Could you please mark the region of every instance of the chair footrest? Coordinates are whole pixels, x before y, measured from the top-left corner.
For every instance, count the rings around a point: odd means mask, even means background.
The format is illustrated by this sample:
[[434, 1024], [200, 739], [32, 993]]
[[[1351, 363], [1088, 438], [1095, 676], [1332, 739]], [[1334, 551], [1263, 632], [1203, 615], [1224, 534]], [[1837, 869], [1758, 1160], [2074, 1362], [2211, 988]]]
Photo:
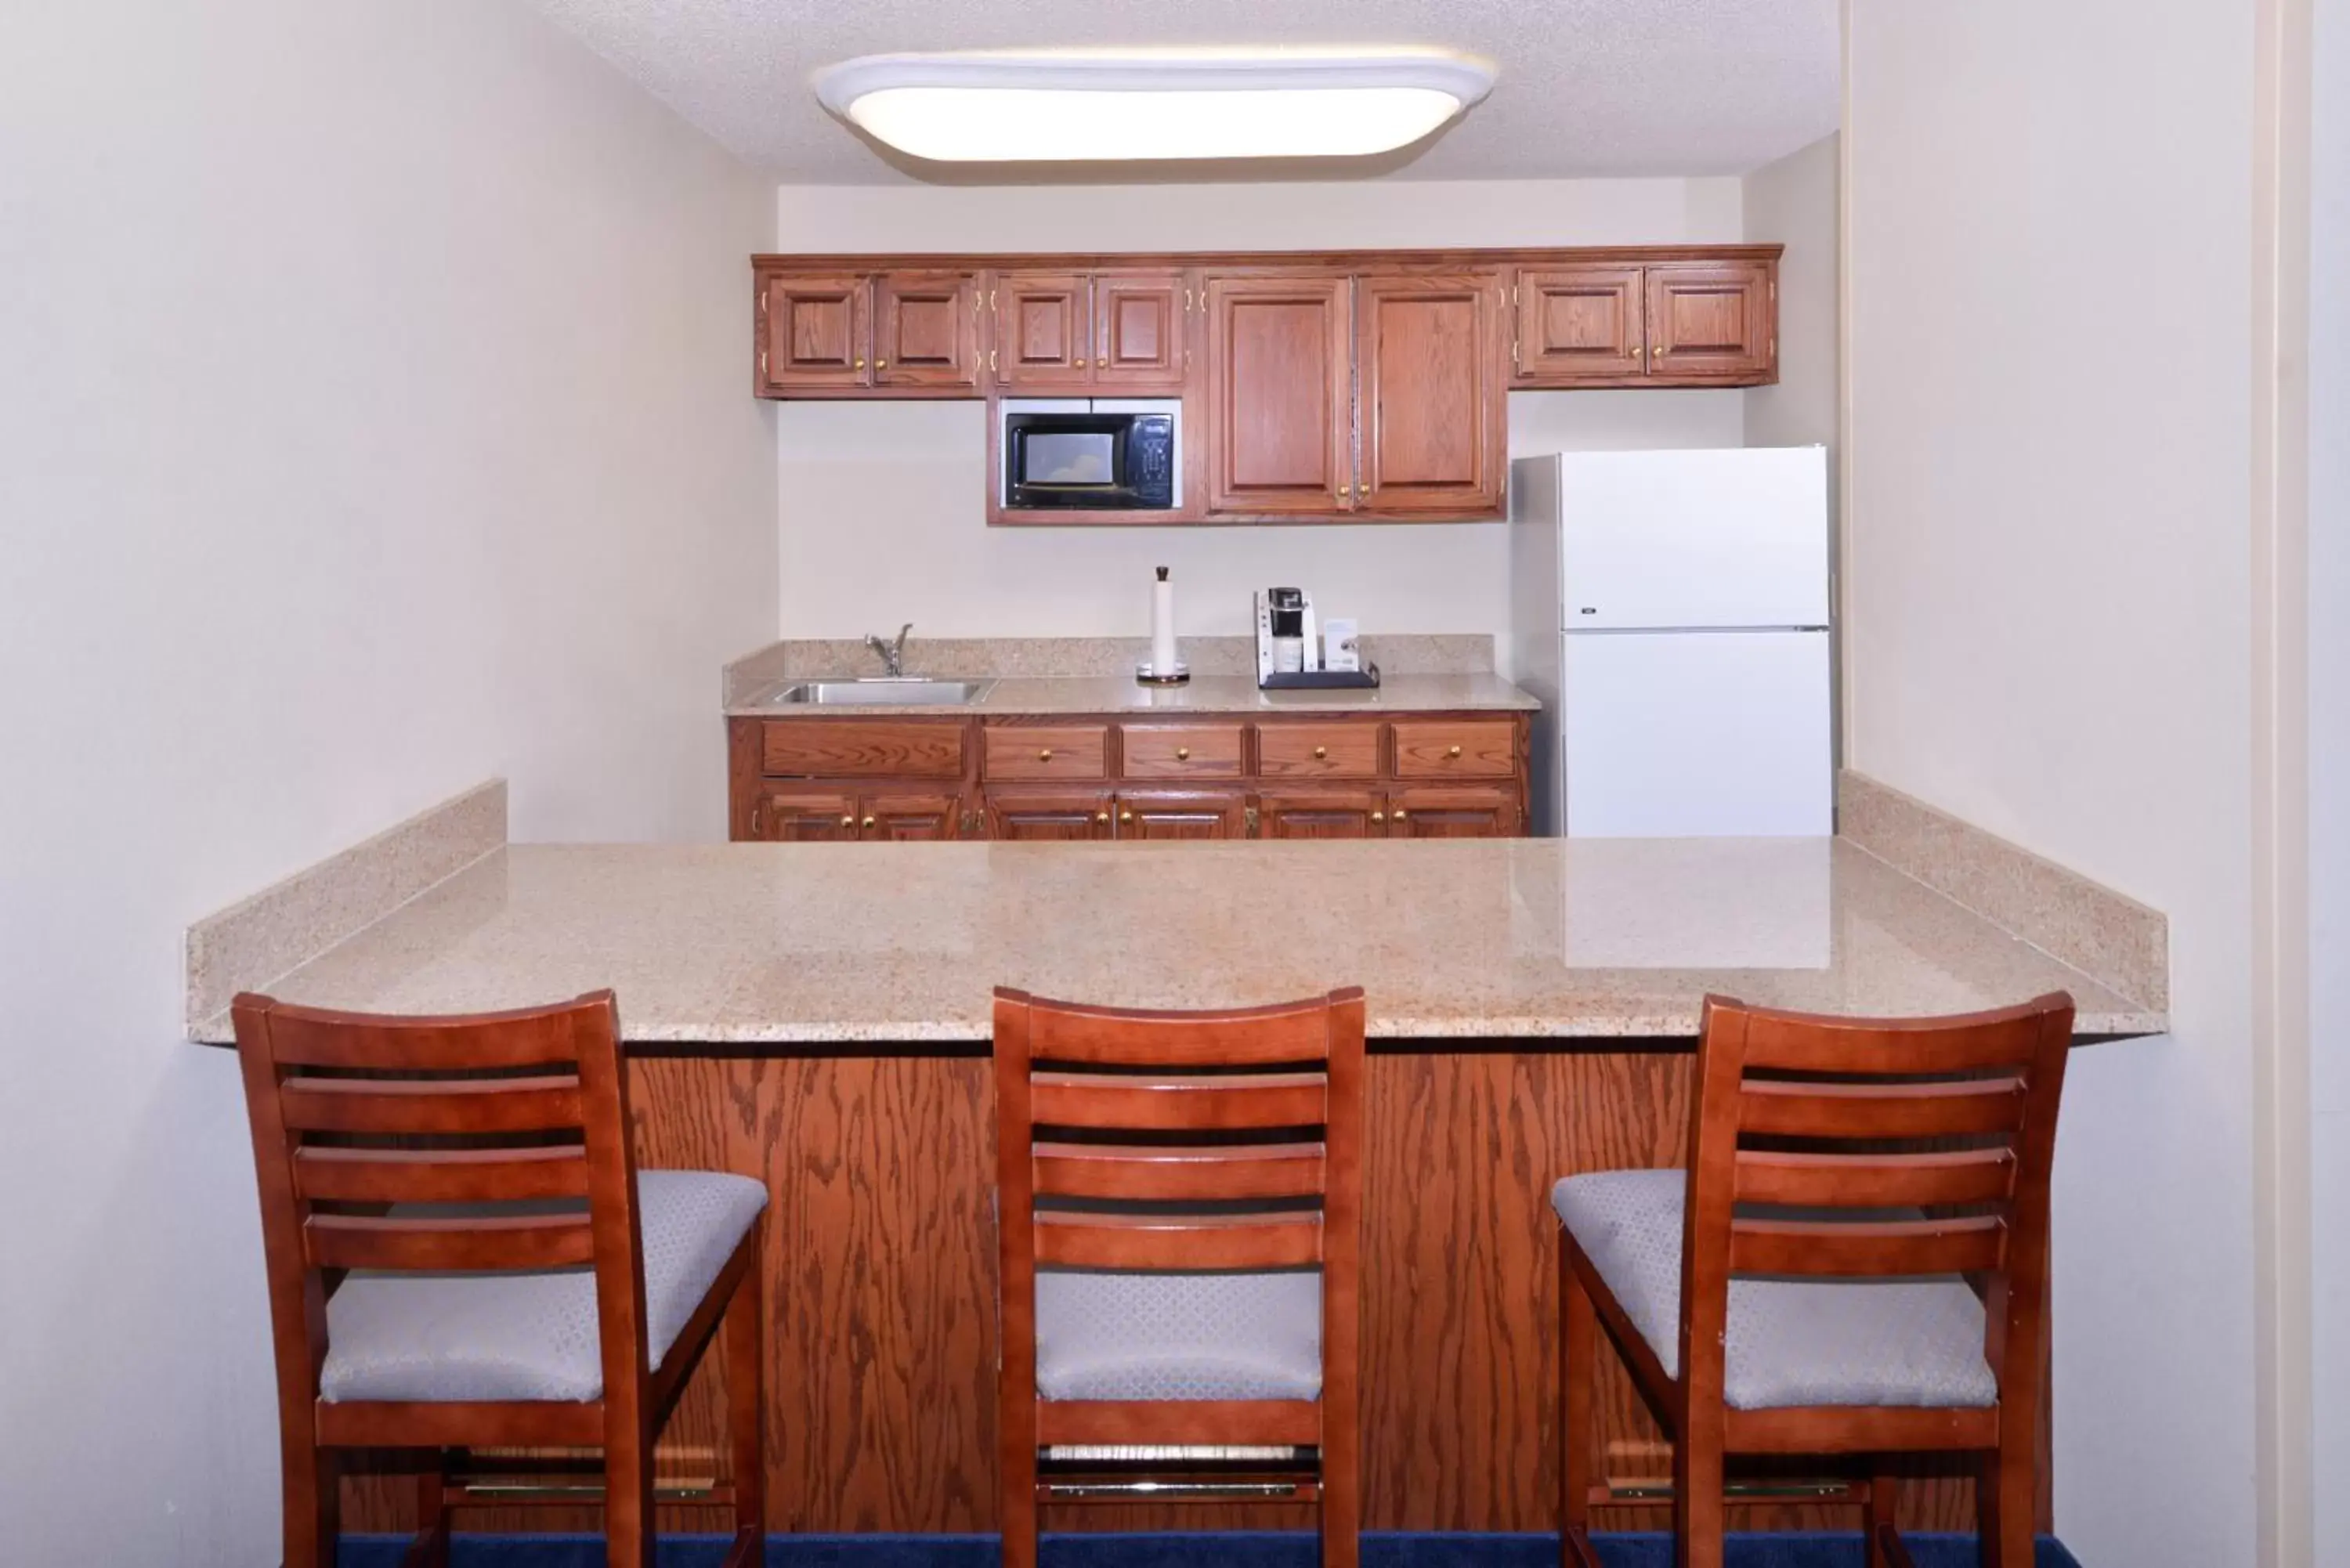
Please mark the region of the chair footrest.
[[1046, 1462], [1102, 1463], [1311, 1463], [1315, 1450], [1292, 1445], [1130, 1445], [1065, 1444], [1047, 1446], [1040, 1449], [1040, 1459]]
[[1100, 1478], [1039, 1481], [1035, 1490], [1039, 1503], [1134, 1503], [1201, 1501], [1315, 1502], [1320, 1499], [1320, 1482], [1310, 1479], [1201, 1478], [1155, 1480]]

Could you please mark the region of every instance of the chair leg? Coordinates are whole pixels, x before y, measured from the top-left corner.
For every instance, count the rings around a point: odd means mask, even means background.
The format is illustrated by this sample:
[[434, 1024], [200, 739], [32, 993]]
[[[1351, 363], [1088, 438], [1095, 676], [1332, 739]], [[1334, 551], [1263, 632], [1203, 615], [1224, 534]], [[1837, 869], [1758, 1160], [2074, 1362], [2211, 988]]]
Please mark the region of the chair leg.
[[604, 1454], [605, 1521], [608, 1568], [656, 1568], [653, 1453], [649, 1438], [633, 1441], [608, 1442]]
[[417, 1480], [419, 1528], [402, 1568], [448, 1568], [450, 1543], [445, 1490], [446, 1476], [442, 1453], [433, 1449]]
[[728, 1560], [729, 1568], [756, 1568], [763, 1559], [765, 1525], [764, 1504], [764, 1369], [763, 1292], [760, 1270], [756, 1259], [745, 1272], [725, 1311], [723, 1324], [728, 1393], [732, 1480], [734, 1494], [735, 1543]]
[[1038, 1507], [1036, 1498], [1036, 1463], [1034, 1444], [1007, 1444], [1001, 1451], [1000, 1504], [1001, 1555], [1002, 1568], [1036, 1568], [1038, 1554]]
[[1674, 1446], [1674, 1512], [1676, 1568], [1722, 1568], [1725, 1524], [1723, 1450], [1719, 1416], [1711, 1423], [1685, 1418]]
[[1898, 1534], [1897, 1479], [1879, 1459], [1870, 1473], [1868, 1492], [1863, 1505], [1863, 1532], [1866, 1568], [1911, 1568], [1910, 1559]]
[[1981, 1563], [1983, 1568], [2033, 1568], [2034, 1558], [2034, 1525], [2036, 1480], [2033, 1435], [2029, 1429], [2003, 1439], [2000, 1448], [1988, 1452], [1979, 1471], [1977, 1483]]
[[1357, 1568], [1359, 1558], [1360, 1508], [1359, 1439], [1349, 1419], [1330, 1422], [1325, 1432], [1321, 1460], [1321, 1499], [1319, 1510], [1321, 1568]]
[[284, 1568], [334, 1568], [339, 1531], [339, 1467], [334, 1450], [318, 1446], [305, 1435], [285, 1430], [281, 1436], [281, 1464], [284, 1514]]
[[1563, 1322], [1560, 1348], [1561, 1568], [1592, 1568], [1594, 1558], [1588, 1541], [1592, 1482], [1593, 1395], [1597, 1342], [1596, 1307], [1586, 1286], [1572, 1267], [1570, 1241], [1562, 1233], [1560, 1243], [1560, 1291]]

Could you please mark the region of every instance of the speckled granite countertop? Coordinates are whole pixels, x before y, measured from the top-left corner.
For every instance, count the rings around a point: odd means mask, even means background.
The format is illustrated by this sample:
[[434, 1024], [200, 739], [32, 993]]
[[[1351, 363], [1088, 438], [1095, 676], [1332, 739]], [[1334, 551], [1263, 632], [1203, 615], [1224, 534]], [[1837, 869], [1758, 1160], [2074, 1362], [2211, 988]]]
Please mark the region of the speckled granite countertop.
[[1169, 688], [1144, 687], [1127, 675], [1000, 678], [975, 701], [956, 705], [776, 703], [775, 693], [797, 682], [797, 678], [770, 682], [727, 707], [727, 716], [784, 716], [795, 717], [972, 714], [986, 717], [1102, 713], [1268, 714], [1295, 712], [1532, 711], [1540, 707], [1536, 699], [1492, 673], [1388, 675], [1378, 689], [1263, 691], [1245, 676], [1196, 676], [1187, 685]]
[[[2159, 1033], [2167, 1018], [2140, 1007], [1841, 840], [1523, 840], [1302, 844], [514, 846], [494, 852], [266, 988], [289, 1001], [373, 1011], [429, 1013], [512, 1007], [614, 986], [629, 1041], [730, 1044], [984, 1041], [994, 984], [1112, 1005], [1196, 1006], [1258, 1003], [1357, 982], [1367, 991], [1371, 1035], [1380, 1039], [1682, 1037], [1694, 1033], [1701, 995], [1722, 991], [1755, 1003], [1850, 1013], [1913, 1014], [1988, 1008], [2062, 987], [2076, 996], [2084, 1035]], [[193, 1031], [204, 1042], [229, 1038], [224, 1015]]]

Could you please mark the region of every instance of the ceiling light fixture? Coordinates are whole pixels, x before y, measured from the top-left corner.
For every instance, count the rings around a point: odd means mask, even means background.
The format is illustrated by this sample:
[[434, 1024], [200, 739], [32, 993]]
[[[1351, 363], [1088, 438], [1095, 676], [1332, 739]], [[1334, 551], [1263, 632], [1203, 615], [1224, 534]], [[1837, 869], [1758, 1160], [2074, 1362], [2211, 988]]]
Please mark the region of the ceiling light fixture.
[[1005, 51], [868, 56], [824, 67], [813, 78], [824, 107], [890, 146], [918, 158], [943, 161], [1101, 161], [1357, 156], [1389, 151], [1424, 137], [1487, 95], [1495, 77], [1491, 64], [1467, 56], [1425, 47], [1287, 50]]

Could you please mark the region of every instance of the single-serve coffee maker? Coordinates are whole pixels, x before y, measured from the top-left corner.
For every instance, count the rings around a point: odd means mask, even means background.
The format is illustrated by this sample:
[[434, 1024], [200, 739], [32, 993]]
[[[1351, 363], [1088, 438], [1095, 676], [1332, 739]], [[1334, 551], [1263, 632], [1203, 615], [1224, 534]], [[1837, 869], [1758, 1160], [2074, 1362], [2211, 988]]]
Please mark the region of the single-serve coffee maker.
[[1258, 683], [1261, 689], [1377, 687], [1379, 682], [1377, 666], [1357, 669], [1351, 622], [1347, 622], [1343, 653], [1326, 656], [1311, 594], [1296, 587], [1259, 589], [1254, 596]]

